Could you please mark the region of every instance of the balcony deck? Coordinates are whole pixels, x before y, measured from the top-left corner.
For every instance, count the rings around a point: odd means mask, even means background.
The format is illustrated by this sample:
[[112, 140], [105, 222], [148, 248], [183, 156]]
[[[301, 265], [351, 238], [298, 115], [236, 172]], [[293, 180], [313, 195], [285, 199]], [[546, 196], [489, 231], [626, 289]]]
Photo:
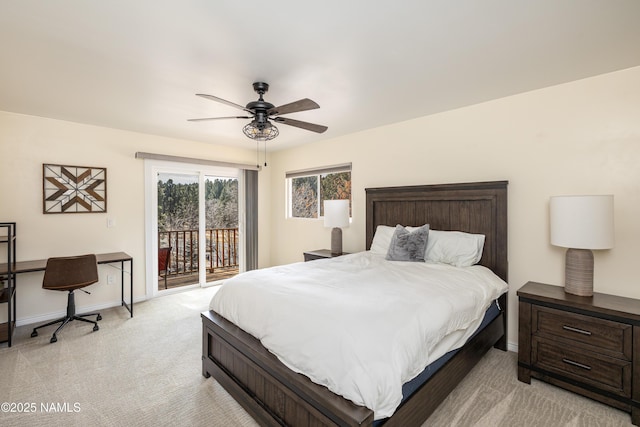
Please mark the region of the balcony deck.
[[[199, 230], [180, 230], [158, 231], [159, 259], [158, 263], [159, 271], [158, 290], [165, 290], [164, 274], [167, 274], [167, 289], [180, 287], [199, 283], [198, 265]], [[239, 272], [238, 254], [239, 232], [238, 228], [205, 229], [205, 239], [206, 261], [202, 263], [207, 270], [207, 282], [217, 281], [232, 277]], [[161, 250], [168, 251], [168, 259], [164, 258], [167, 252], [160, 257]]]
[[[198, 273], [195, 272], [190, 274], [183, 274], [175, 276], [171, 275], [167, 278], [167, 289], [171, 289], [190, 285], [198, 283], [199, 277]], [[218, 268], [212, 273], [207, 273], [207, 282], [211, 282], [231, 278], [239, 273], [239, 267], [228, 267], [226, 268]], [[164, 278], [160, 277], [158, 279], [158, 288], [160, 291], [165, 290], [164, 285]]]

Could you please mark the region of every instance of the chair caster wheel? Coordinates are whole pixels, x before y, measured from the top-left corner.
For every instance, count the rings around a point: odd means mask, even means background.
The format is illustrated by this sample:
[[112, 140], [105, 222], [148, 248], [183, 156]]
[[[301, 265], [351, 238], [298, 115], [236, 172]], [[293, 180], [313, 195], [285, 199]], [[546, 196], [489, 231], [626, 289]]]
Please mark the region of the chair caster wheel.
[[98, 325], [95, 325], [93, 329], [93, 331], [98, 331], [99, 329]]
[[38, 335], [37, 331], [34, 330], [31, 334], [31, 337], [37, 337]]
[[50, 343], [54, 343], [57, 342], [57, 338], [54, 334], [50, 340]]
[[102, 320], [102, 317], [99, 313], [96, 319], [98, 321]]

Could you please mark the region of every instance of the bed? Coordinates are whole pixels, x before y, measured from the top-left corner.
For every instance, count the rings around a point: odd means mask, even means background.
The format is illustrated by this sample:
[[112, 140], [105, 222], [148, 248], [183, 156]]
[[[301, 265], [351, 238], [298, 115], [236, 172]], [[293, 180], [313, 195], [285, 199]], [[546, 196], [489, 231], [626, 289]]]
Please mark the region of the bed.
[[[204, 377], [212, 376], [262, 425], [286, 425], [303, 426], [324, 425], [367, 426], [374, 425], [373, 410], [355, 404], [287, 368], [255, 338], [212, 310], [202, 313], [203, 328], [202, 357]], [[366, 189], [366, 248], [370, 249], [376, 226], [400, 224], [418, 226], [429, 222], [431, 229], [461, 231], [485, 235], [484, 250], [480, 264], [490, 269], [500, 278], [507, 282], [507, 181], [476, 183], [380, 188]], [[420, 425], [437, 407], [492, 346], [506, 350], [506, 319], [507, 299], [505, 294], [499, 298], [500, 313], [475, 335], [407, 399], [398, 407], [393, 416], [375, 423], [387, 426], [399, 425], [406, 426]]]

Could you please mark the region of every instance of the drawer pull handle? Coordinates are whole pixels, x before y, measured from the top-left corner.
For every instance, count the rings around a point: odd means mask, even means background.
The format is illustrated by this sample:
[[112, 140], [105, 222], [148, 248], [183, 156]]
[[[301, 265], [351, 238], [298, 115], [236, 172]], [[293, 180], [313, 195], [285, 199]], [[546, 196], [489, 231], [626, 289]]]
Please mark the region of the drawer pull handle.
[[586, 331], [581, 329], [576, 328], [565, 325], [562, 327], [565, 331], [566, 330], [590, 336], [592, 334], [590, 331]]
[[574, 366], [587, 370], [591, 370], [591, 368], [590, 366], [579, 363], [565, 358], [562, 359], [563, 362], [568, 364]]

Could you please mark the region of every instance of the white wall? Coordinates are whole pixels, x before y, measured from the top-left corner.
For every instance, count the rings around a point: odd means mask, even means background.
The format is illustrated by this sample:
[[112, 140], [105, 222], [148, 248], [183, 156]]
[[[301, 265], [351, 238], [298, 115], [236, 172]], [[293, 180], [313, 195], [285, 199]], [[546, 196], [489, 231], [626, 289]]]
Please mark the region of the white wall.
[[[250, 164], [255, 161], [255, 151], [225, 146], [173, 139], [31, 116], [0, 112], [0, 221], [17, 221], [17, 261], [87, 253], [128, 252], [134, 259], [134, 301], [145, 297], [144, 193], [144, 162], [133, 157], [139, 151]], [[107, 213], [75, 214], [42, 214], [42, 163], [102, 167], [107, 167]], [[18, 276], [17, 313], [19, 324], [42, 319], [64, 311], [66, 306], [66, 294], [41, 290], [42, 273], [27, 273]], [[104, 306], [120, 301], [119, 272], [106, 266], [100, 266], [101, 282], [88, 288], [93, 294], [76, 293], [78, 311], [87, 306]], [[259, 211], [267, 212], [270, 189], [269, 170], [259, 173]], [[260, 217], [260, 266], [267, 265], [268, 224]], [[106, 285], [106, 273], [115, 274], [118, 279], [114, 285]], [[5, 321], [6, 313], [4, 304], [0, 309], [0, 321]], [[114, 219], [117, 226], [107, 229], [107, 218]]]
[[522, 94], [274, 153], [271, 159], [271, 265], [302, 261], [302, 251], [330, 247], [330, 233], [319, 220], [285, 219], [285, 192], [284, 175], [286, 171], [352, 162], [353, 224], [343, 231], [344, 250], [350, 252], [365, 250], [365, 188], [370, 187], [500, 180], [509, 180], [509, 275], [510, 289], [509, 342], [517, 343], [517, 289], [529, 280], [563, 285], [564, 249], [551, 246], [548, 237], [548, 202], [550, 196], [565, 194], [614, 194], [616, 240], [615, 249], [595, 252], [595, 291], [640, 298], [640, 282], [635, 271], [640, 253], [640, 136], [640, 67], [621, 71]]

